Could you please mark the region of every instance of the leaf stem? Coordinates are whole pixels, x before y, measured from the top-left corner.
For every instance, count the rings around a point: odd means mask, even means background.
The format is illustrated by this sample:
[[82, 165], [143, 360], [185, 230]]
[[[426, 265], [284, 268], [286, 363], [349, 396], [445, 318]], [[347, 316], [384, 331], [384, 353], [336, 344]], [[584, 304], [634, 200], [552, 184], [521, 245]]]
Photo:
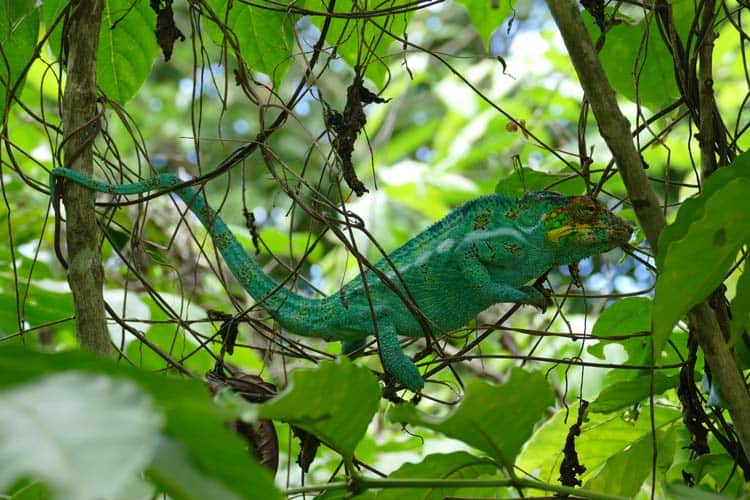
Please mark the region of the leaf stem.
[[530, 479], [517, 478], [489, 479], [448, 479], [426, 478], [392, 479], [370, 478], [354, 475], [349, 481], [340, 481], [316, 485], [310, 485], [292, 488], [285, 490], [286, 495], [332, 490], [348, 490], [361, 491], [367, 489], [409, 488], [465, 488], [488, 487], [510, 487], [534, 489], [596, 500], [621, 500], [626, 497], [616, 496], [577, 488], [554, 485]]

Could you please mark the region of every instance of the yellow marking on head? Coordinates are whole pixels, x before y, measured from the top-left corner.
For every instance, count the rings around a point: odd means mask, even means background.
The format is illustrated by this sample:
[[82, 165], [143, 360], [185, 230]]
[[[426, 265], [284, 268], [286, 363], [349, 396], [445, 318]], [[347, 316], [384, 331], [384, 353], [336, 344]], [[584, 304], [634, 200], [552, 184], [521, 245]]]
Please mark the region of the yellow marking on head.
[[586, 230], [590, 228], [590, 226], [586, 224], [578, 224], [574, 226], [569, 225], [565, 225], [555, 229], [547, 231], [547, 239], [553, 242], [557, 242], [563, 237], [571, 233], [583, 230]]

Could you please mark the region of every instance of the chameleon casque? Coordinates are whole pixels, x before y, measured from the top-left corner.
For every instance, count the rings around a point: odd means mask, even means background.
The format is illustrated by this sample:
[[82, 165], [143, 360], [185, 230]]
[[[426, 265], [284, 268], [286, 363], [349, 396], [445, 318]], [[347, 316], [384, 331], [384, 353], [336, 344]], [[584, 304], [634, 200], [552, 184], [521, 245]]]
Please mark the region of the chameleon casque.
[[[555, 266], [568, 264], [627, 243], [633, 228], [588, 196], [568, 196], [543, 191], [528, 193], [521, 199], [500, 195], [481, 196], [462, 205], [391, 253], [388, 260], [382, 259], [374, 265], [411, 297], [423, 314], [429, 329], [438, 335], [462, 327], [480, 312], [495, 303], [508, 302], [544, 307], [548, 300], [545, 294], [527, 283]], [[231, 272], [248, 293], [283, 327], [294, 334], [344, 342], [344, 352], [360, 345], [371, 335], [376, 335], [384, 368], [408, 389], [417, 392], [423, 388], [424, 382], [416, 366], [401, 348], [397, 336], [418, 337], [424, 335], [423, 327], [401, 298], [371, 270], [365, 271], [367, 293], [360, 275], [345, 284], [339, 292], [323, 298], [308, 298], [282, 287], [266, 274], [240, 244], [223, 221], [196, 190], [190, 187], [174, 188], [183, 182], [173, 174], [160, 174], [148, 180], [130, 184], [112, 184], [96, 181], [67, 168], [56, 168], [51, 171], [52, 182], [61, 177], [99, 192], [122, 195], [146, 193], [155, 190], [172, 190], [180, 197], [208, 231]]]

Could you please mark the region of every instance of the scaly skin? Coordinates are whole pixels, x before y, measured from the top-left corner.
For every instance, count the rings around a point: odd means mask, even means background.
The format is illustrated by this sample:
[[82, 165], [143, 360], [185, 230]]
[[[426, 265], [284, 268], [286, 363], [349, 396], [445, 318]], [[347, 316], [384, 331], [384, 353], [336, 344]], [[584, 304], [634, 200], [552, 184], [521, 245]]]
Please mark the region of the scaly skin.
[[[571, 263], [627, 243], [632, 230], [628, 224], [587, 196], [564, 196], [549, 192], [529, 192], [521, 200], [499, 195], [488, 195], [467, 202], [390, 254], [390, 263], [384, 259], [374, 265], [404, 292], [406, 287], [434, 333], [439, 334], [465, 326], [477, 314], [494, 303], [509, 302], [545, 307], [548, 299], [540, 291], [525, 284], [555, 266]], [[239, 243], [224, 222], [193, 187], [174, 189], [182, 180], [171, 174], [160, 174], [151, 179], [137, 183], [117, 185], [96, 181], [67, 168], [52, 169], [52, 186], [56, 178], [64, 178], [100, 192], [120, 195], [139, 194], [155, 190], [173, 190], [204, 225], [234, 276], [253, 298], [284, 328], [297, 335], [343, 341], [346, 349], [361, 344], [369, 335], [376, 335], [385, 369], [406, 387], [416, 392], [422, 389], [424, 382], [417, 368], [401, 349], [398, 336], [418, 337], [424, 334], [419, 322], [401, 299], [370, 270], [366, 271], [367, 295], [360, 275], [344, 285], [339, 292], [321, 299], [303, 297], [279, 285], [265, 273]]]

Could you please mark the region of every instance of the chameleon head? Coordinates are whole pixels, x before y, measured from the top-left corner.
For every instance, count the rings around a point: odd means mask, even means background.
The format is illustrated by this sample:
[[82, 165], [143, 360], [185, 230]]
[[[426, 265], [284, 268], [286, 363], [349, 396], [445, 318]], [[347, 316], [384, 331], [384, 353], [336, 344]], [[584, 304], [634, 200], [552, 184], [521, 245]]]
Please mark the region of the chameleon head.
[[588, 196], [565, 196], [548, 192], [532, 193], [537, 202], [545, 206], [544, 214], [542, 218], [547, 242], [552, 247], [559, 260], [558, 264], [566, 264], [590, 256], [605, 252], [627, 243], [633, 230], [631, 225], [608, 210], [602, 205]]

